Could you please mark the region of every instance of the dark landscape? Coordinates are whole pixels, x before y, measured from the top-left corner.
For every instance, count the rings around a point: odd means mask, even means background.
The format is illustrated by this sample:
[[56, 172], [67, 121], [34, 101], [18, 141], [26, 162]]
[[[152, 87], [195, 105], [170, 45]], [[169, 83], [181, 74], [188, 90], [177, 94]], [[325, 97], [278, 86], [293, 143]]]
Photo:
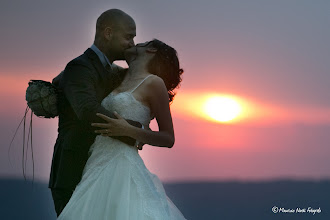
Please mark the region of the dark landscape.
[[[248, 220], [291, 219], [295, 220], [314, 219], [330, 219], [330, 180], [316, 181], [307, 181], [279, 180], [278, 181], [250, 182], [229, 181], [227, 182], [200, 182], [168, 183], [164, 184], [167, 194], [182, 212], [188, 220], [193, 220], [222, 220]], [[57, 218], [53, 208], [53, 203], [50, 191], [47, 187], [47, 183], [33, 182], [16, 179], [0, 179], [1, 214], [1, 219], [7, 220], [52, 220]], [[271, 209], [275, 206], [286, 209], [306, 209], [306, 213], [273, 213]], [[308, 207], [315, 209], [320, 208], [321, 212], [313, 214], [307, 211]]]

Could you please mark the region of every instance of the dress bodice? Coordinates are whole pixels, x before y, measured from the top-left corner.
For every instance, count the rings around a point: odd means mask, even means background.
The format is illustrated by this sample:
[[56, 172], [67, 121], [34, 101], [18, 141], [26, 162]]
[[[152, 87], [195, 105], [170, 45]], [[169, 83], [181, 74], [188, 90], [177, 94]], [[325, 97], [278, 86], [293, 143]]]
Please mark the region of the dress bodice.
[[103, 100], [101, 104], [104, 108], [111, 112], [115, 111], [124, 118], [139, 122], [143, 125], [148, 125], [152, 119], [153, 117], [149, 107], [143, 104], [134, 97], [132, 93], [148, 78], [152, 75], [149, 75], [143, 79], [135, 88], [130, 91], [118, 93], [116, 94], [111, 93], [105, 98]]
[[[150, 108], [145, 105], [136, 99], [132, 94], [138, 86], [142, 84], [149, 76], [148, 76], [138, 84], [133, 90], [125, 92], [117, 93], [118, 94], [111, 93], [106, 97], [105, 97], [101, 103], [102, 106], [109, 111], [112, 112], [116, 111], [119, 115], [125, 119], [129, 119], [140, 123], [145, 126], [149, 124], [152, 118], [152, 114]], [[137, 141], [134, 146], [129, 146], [118, 140], [110, 137], [106, 137], [101, 135], [97, 135], [94, 144], [90, 148], [89, 152], [94, 154], [94, 156], [99, 154], [97, 162], [101, 161], [99, 158], [103, 156], [107, 154], [113, 156], [116, 154], [111, 151], [115, 150], [117, 153], [130, 151], [129, 149], [133, 150], [133, 152], [137, 152], [136, 146], [138, 143]], [[119, 147], [123, 145], [127, 146], [129, 147]], [[110, 156], [107, 156], [108, 161]]]
[[150, 109], [139, 101], [135, 99], [135, 98], [131, 92], [124, 92], [116, 94], [111, 93], [105, 98], [104, 99], [101, 104], [103, 107], [111, 112], [115, 111], [124, 118], [139, 122], [144, 125], [148, 125], [150, 122], [152, 118]]

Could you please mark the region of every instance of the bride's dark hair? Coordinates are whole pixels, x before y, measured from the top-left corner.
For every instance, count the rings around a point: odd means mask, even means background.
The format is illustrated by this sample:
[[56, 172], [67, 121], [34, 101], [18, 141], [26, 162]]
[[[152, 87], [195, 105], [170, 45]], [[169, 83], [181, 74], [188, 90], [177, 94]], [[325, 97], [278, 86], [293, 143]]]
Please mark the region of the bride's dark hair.
[[169, 102], [172, 102], [175, 95], [174, 89], [179, 87], [182, 80], [181, 76], [184, 71], [180, 68], [178, 56], [176, 50], [159, 40], [155, 39], [150, 41], [150, 45], [157, 50], [154, 57], [149, 61], [148, 66], [148, 70], [149, 72], [158, 76], [162, 78], [165, 84], [168, 91], [169, 98]]

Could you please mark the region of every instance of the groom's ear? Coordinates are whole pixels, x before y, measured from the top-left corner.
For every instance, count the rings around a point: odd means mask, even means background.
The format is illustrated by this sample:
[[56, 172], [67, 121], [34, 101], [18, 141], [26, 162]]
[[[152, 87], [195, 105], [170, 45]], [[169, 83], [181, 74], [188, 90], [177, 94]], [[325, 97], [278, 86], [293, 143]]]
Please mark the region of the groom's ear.
[[148, 47], [146, 50], [146, 52], [151, 53], [156, 53], [158, 51], [157, 48], [152, 47]]
[[112, 38], [113, 33], [113, 29], [110, 27], [106, 27], [104, 31], [104, 36], [107, 40], [111, 40]]

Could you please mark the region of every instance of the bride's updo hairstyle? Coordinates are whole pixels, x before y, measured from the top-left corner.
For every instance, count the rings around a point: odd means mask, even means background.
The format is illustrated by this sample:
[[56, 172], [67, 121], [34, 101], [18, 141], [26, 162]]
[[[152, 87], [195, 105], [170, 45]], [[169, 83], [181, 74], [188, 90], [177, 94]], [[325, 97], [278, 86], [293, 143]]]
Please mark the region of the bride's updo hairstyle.
[[180, 67], [177, 53], [175, 49], [160, 41], [156, 39], [149, 42], [152, 47], [157, 49], [157, 51], [152, 59], [148, 62], [148, 70], [149, 72], [162, 78], [165, 84], [168, 91], [169, 98], [169, 102], [172, 102], [175, 95], [174, 89], [179, 87], [180, 83], [182, 80], [181, 76], [184, 71]]

